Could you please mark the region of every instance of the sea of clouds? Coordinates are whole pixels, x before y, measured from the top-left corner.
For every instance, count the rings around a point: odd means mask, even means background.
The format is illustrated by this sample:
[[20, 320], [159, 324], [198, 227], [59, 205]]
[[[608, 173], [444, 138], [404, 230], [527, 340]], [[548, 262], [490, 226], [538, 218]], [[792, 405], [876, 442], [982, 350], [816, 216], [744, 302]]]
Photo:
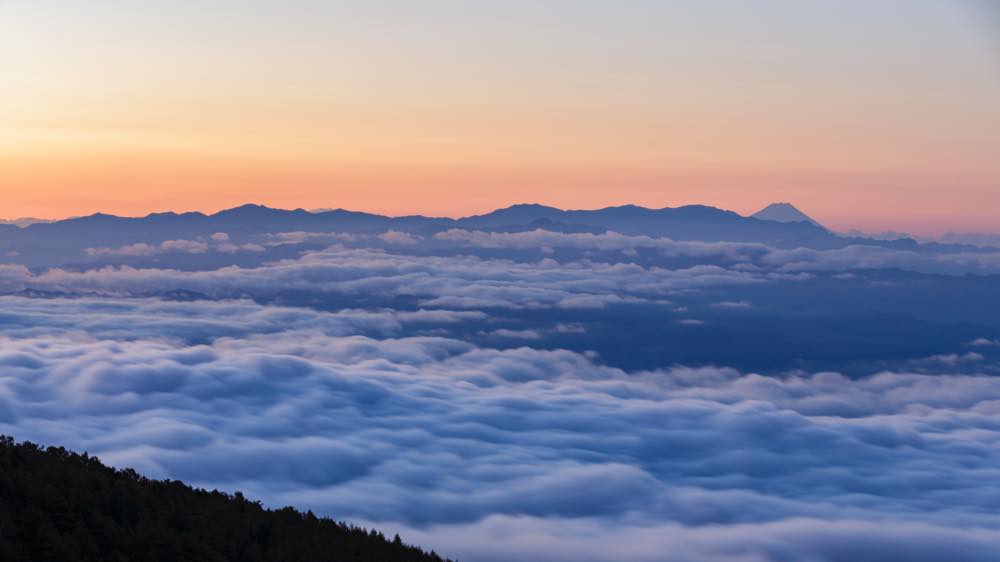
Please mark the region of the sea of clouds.
[[[239, 490], [272, 506], [287, 505], [373, 526], [466, 562], [535, 561], [956, 561], [995, 561], [1000, 544], [1000, 380], [978, 369], [1000, 343], [991, 336], [969, 342], [966, 354], [940, 360], [951, 373], [875, 372], [859, 378], [831, 372], [794, 372], [765, 376], [721, 366], [676, 366], [629, 372], [606, 364], [594, 353], [542, 348], [537, 343], [556, 331], [565, 337], [581, 330], [573, 324], [494, 332], [522, 343], [500, 349], [458, 337], [449, 328], [466, 322], [489, 327], [494, 309], [557, 311], [599, 308], [615, 303], [663, 303], [692, 292], [805, 279], [813, 269], [853, 270], [879, 256], [867, 253], [772, 250], [754, 245], [683, 243], [549, 233], [505, 234], [450, 231], [438, 236], [467, 248], [539, 248], [537, 259], [527, 260], [465, 252], [421, 255], [413, 250], [421, 241], [381, 236], [376, 247], [345, 246], [343, 236], [324, 249], [250, 268], [232, 266], [202, 271], [133, 267], [33, 270], [10, 264], [0, 270], [0, 361], [0, 434], [89, 452], [116, 466], [130, 466], [151, 477], [180, 479], [200, 487]], [[728, 255], [729, 265], [657, 266], [586, 256], [560, 261], [543, 249], [585, 243], [596, 251], [631, 251], [651, 246], [688, 257]], [[330, 310], [268, 304], [260, 297], [290, 289], [359, 303]], [[191, 291], [206, 296], [186, 303], [154, 296], [168, 291]], [[752, 309], [751, 302], [739, 299], [715, 303], [725, 312]], [[289, 235], [274, 240], [286, 244], [318, 238]], [[973, 267], [988, 267], [993, 254], [980, 254]], [[231, 244], [228, 236], [204, 244]]]

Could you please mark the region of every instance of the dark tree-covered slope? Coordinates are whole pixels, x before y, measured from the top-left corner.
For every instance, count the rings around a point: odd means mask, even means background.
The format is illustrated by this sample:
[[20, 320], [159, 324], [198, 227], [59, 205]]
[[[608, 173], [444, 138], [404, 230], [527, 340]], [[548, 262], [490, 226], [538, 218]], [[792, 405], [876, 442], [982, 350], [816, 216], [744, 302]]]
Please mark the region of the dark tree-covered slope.
[[43, 448], [31, 443], [15, 443], [11, 437], [0, 437], [0, 560], [9, 561], [252, 561], [339, 561], [406, 562], [443, 561], [438, 555], [402, 544], [398, 537], [390, 541], [384, 535], [287, 508], [271, 511], [242, 496], [194, 489], [178, 481], [149, 480], [130, 469], [118, 470], [103, 465], [96, 457], [70, 452], [62, 448]]

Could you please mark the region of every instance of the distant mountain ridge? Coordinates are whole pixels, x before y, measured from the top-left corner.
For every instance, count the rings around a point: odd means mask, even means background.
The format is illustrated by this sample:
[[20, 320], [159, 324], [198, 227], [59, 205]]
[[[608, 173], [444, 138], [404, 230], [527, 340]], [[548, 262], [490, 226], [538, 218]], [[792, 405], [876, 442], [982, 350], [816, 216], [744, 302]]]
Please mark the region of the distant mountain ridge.
[[152, 238], [180, 233], [204, 235], [219, 231], [255, 234], [288, 230], [360, 232], [372, 232], [390, 229], [421, 233], [433, 232], [451, 228], [496, 229], [512, 228], [520, 230], [526, 225], [540, 221], [546, 226], [558, 229], [564, 227], [571, 231], [608, 229], [625, 234], [667, 237], [681, 240], [732, 241], [758, 242], [782, 245], [837, 245], [834, 236], [810, 224], [781, 224], [741, 216], [731, 211], [700, 205], [656, 209], [627, 205], [591, 210], [566, 210], [535, 204], [519, 204], [487, 213], [457, 219], [436, 217], [412, 216], [393, 217], [341, 209], [310, 213], [303, 209], [283, 210], [250, 203], [209, 215], [197, 212], [180, 213], [156, 213], [141, 217], [118, 217], [102, 213], [45, 224], [33, 224], [22, 229], [27, 236], [56, 234], [74, 236], [86, 233], [99, 236], [135, 233]]
[[33, 224], [55, 222], [54, 220], [29, 217], [22, 217], [14, 219], [0, 219], [0, 225], [11, 225], [21, 227], [25, 227]]
[[[912, 249], [918, 245], [911, 239], [885, 240], [843, 236], [831, 232], [809, 219], [791, 222], [742, 216], [734, 212], [705, 205], [693, 205], [655, 209], [632, 205], [623, 205], [590, 210], [566, 210], [538, 204], [518, 204], [483, 214], [459, 218], [429, 217], [418, 215], [396, 217], [339, 209], [316, 211], [278, 209], [256, 204], [246, 204], [212, 214], [197, 212], [171, 212], [153, 213], [143, 217], [120, 217], [102, 213], [47, 223], [35, 223], [22, 228], [11, 225], [0, 225], [0, 260], [5, 255], [17, 263], [42, 264], [41, 256], [62, 259], [76, 259], [89, 247], [118, 247], [130, 244], [159, 244], [167, 240], [205, 238], [221, 231], [242, 240], [283, 232], [335, 232], [376, 234], [394, 230], [426, 237], [450, 229], [458, 228], [502, 232], [520, 232], [537, 229], [571, 233], [602, 233], [610, 230], [623, 234], [689, 241], [758, 243], [783, 248], [807, 247], [817, 249], [831, 249], [856, 244]], [[799, 216], [785, 212], [782, 217]]]

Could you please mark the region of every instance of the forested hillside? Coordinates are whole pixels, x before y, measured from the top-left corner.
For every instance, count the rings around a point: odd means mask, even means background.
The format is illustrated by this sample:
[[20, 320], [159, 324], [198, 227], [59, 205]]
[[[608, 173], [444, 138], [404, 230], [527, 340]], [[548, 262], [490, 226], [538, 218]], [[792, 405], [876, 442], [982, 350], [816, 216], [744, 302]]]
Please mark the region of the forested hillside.
[[235, 561], [350, 561], [406, 562], [443, 561], [437, 554], [402, 544], [398, 537], [390, 541], [381, 534], [288, 508], [269, 510], [242, 496], [194, 489], [178, 481], [159, 481], [146, 478], [129, 469], [117, 470], [103, 465], [97, 458], [59, 448], [42, 448], [29, 442], [15, 443], [11, 437], [0, 437], [0, 560], [11, 561]]

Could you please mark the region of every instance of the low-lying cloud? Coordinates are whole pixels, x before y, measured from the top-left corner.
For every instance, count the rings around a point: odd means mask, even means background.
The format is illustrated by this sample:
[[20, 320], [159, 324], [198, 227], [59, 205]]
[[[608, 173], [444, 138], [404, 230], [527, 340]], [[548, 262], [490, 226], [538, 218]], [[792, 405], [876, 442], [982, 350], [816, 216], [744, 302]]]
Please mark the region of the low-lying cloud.
[[261, 296], [291, 290], [350, 295], [373, 295], [384, 300], [400, 296], [416, 297], [425, 306], [437, 308], [599, 308], [608, 304], [664, 299], [676, 291], [708, 287], [760, 282], [789, 276], [735, 271], [705, 264], [677, 270], [623, 263], [560, 263], [547, 258], [531, 263], [471, 256], [429, 257], [390, 253], [376, 249], [352, 249], [334, 245], [326, 250], [308, 253], [297, 259], [280, 261], [253, 268], [227, 267], [215, 270], [190, 272], [168, 269], [142, 269], [125, 266], [79, 271], [52, 269], [36, 273], [23, 266], [0, 265], [0, 293], [30, 290], [81, 292], [118, 296], [145, 296], [157, 291], [192, 291], [213, 297]]
[[[937, 375], [882, 373], [855, 380], [831, 372], [767, 377], [718, 368], [675, 369], [628, 373], [597, 364], [583, 354], [522, 348], [496, 350], [449, 338], [394, 336], [406, 322], [448, 322], [467, 312], [324, 313], [225, 301], [199, 313], [191, 303], [95, 299], [43, 300], [8, 297], [3, 300], [5, 337], [0, 343], [0, 433], [89, 451], [116, 465], [134, 467], [151, 476], [179, 478], [200, 486], [239, 489], [272, 505], [289, 504], [390, 529], [465, 560], [865, 560], [908, 559], [986, 560], [998, 545], [1000, 498], [993, 483], [1000, 477], [1000, 379], [973, 374]], [[191, 330], [204, 342], [190, 343]]]
[[[0, 433], [91, 452], [109, 463], [210, 488], [240, 490], [273, 506], [288, 504], [379, 528], [469, 562], [534, 561], [746, 561], [992, 560], [1000, 546], [1000, 379], [994, 377], [999, 339], [989, 298], [991, 277], [923, 275], [1000, 272], [996, 253], [851, 246], [834, 250], [778, 249], [759, 244], [682, 241], [613, 233], [495, 232], [455, 229], [442, 232], [323, 233], [289, 232], [250, 237], [220, 232], [195, 239], [94, 247], [88, 257], [106, 268], [0, 266], [0, 429]], [[742, 357], [747, 368], [682, 367], [660, 357]], [[796, 370], [754, 374], [761, 350], [784, 350]], [[851, 376], [802, 365], [816, 358], [852, 365]], [[604, 362], [603, 354], [618, 349], [647, 363]], [[850, 315], [857, 310], [875, 310], [863, 326]], [[908, 303], [883, 312], [885, 299]]]
[[129, 257], [146, 257], [164, 253], [197, 254], [204, 254], [210, 251], [228, 253], [244, 252], [265, 252], [264, 246], [252, 243], [234, 244], [227, 233], [220, 232], [214, 234], [206, 239], [193, 240], [185, 239], [166, 240], [158, 244], [136, 243], [115, 247], [89, 247], [85, 249], [86, 255], [94, 257], [106, 256]]

